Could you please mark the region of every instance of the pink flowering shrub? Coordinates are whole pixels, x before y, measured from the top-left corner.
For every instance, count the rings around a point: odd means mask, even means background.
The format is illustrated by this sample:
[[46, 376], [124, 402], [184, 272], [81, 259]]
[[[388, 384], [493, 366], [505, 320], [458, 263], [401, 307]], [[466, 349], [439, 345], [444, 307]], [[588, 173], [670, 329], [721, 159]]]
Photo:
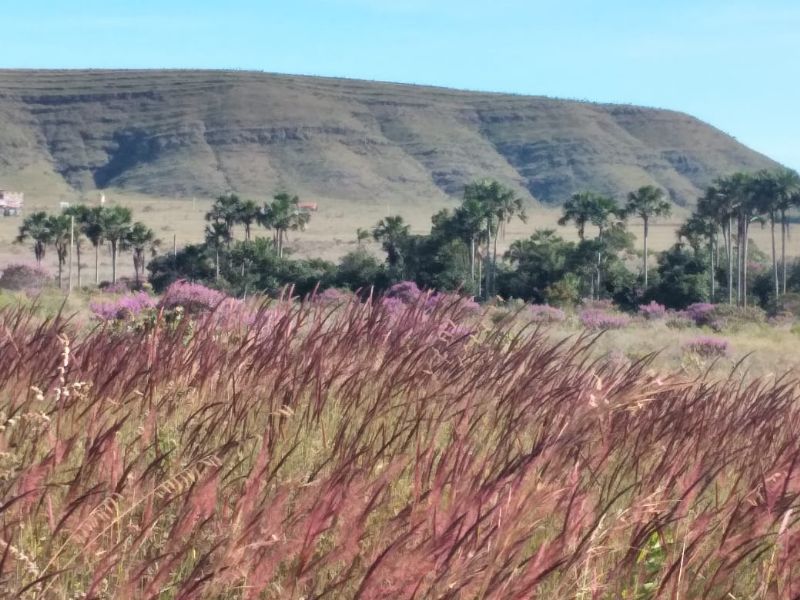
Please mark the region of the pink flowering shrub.
[[684, 345], [684, 350], [694, 353], [702, 357], [708, 358], [726, 356], [730, 350], [729, 343], [727, 340], [710, 336], [701, 336], [688, 341]]
[[137, 317], [145, 310], [153, 309], [156, 305], [155, 300], [145, 292], [138, 292], [136, 293], [123, 295], [117, 298], [91, 301], [89, 304], [89, 308], [96, 317], [104, 321], [125, 320]]
[[219, 305], [228, 297], [224, 293], [199, 284], [182, 281], [176, 281], [167, 288], [160, 301], [160, 307], [167, 309], [173, 309], [180, 306], [189, 314], [214, 310]]
[[314, 295], [311, 300], [314, 302], [325, 305], [334, 304], [345, 304], [353, 300], [354, 296], [351, 292], [331, 287], [324, 290]]
[[591, 308], [583, 310], [579, 316], [580, 322], [586, 329], [593, 330], [619, 329], [627, 327], [630, 323], [630, 319], [627, 315], [616, 313], [611, 313], [604, 310]]
[[413, 304], [417, 302], [423, 293], [414, 281], [402, 281], [390, 287], [385, 294], [385, 298], [395, 298], [401, 301], [405, 304]]
[[558, 308], [545, 304], [541, 305], [533, 304], [529, 306], [528, 310], [531, 320], [536, 323], [557, 323], [562, 322], [566, 319], [566, 315], [564, 311]]
[[481, 309], [480, 304], [471, 297], [461, 296], [454, 293], [434, 293], [427, 297], [424, 307], [427, 312], [431, 312], [438, 309], [454, 309], [460, 317], [478, 314]]
[[648, 304], [640, 305], [638, 309], [639, 314], [648, 320], [655, 321], [664, 319], [667, 313], [667, 310], [665, 306], [654, 301], [652, 301]]
[[695, 303], [688, 306], [685, 310], [687, 316], [694, 321], [695, 324], [699, 326], [711, 324], [716, 307], [713, 303]]
[[587, 310], [592, 309], [609, 312], [615, 310], [615, 307], [612, 300], [606, 299], [592, 299], [584, 298], [581, 303], [581, 308]]
[[669, 328], [676, 329], [686, 329], [695, 326], [695, 322], [686, 311], [670, 311], [667, 312], [665, 323]]
[[45, 269], [36, 265], [20, 263], [15, 263], [8, 265], [2, 269], [2, 274], [0, 274], [0, 289], [4, 289], [13, 291], [28, 290], [38, 290], [52, 283], [53, 279], [52, 275]]

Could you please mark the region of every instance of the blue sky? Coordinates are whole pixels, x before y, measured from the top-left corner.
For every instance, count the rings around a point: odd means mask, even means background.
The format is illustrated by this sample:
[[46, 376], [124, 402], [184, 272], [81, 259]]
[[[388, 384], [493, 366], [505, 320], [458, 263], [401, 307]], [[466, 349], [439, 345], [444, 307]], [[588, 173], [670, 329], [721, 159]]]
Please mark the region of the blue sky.
[[206, 0], [0, 0], [0, 67], [235, 68], [288, 73], [339, 76], [648, 105], [681, 110], [704, 119], [756, 149], [796, 169], [800, 169], [800, 4], [797, 0], [671, 0], [662, 2], [637, 0], [298, 0], [280, 2], [247, 0], [210, 1]]

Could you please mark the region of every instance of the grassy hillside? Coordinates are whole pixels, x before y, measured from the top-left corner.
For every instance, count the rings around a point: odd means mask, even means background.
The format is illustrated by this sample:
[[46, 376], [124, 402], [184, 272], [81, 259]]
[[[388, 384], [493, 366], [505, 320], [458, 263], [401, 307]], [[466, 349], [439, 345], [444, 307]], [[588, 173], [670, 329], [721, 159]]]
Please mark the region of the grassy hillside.
[[773, 166], [773, 162], [703, 122], [681, 113], [628, 106], [602, 105], [545, 98], [468, 92], [415, 86], [245, 72], [202, 71], [0, 71], [0, 186], [23, 188], [34, 194], [59, 194], [109, 188], [153, 196], [209, 196], [233, 189], [263, 197], [282, 187], [307, 195], [367, 202], [442, 200], [460, 192], [465, 182], [488, 174], [516, 187], [521, 193], [546, 203], [557, 203], [578, 189], [591, 189], [616, 195], [650, 182], [666, 188], [677, 203], [689, 203], [715, 175]]

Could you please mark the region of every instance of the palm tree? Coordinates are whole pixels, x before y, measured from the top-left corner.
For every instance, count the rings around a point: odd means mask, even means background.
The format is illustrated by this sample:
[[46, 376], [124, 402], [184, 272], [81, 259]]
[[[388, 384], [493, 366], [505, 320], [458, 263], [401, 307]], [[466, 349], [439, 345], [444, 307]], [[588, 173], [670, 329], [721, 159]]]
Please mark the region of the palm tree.
[[609, 230], [624, 227], [624, 222], [627, 217], [626, 211], [619, 207], [615, 199], [608, 197], [597, 195], [592, 195], [592, 200], [589, 218], [591, 224], [598, 228], [597, 247], [597, 261], [595, 269], [596, 285], [597, 294], [599, 298], [601, 287], [602, 263], [604, 244], [604, 236]]
[[790, 224], [788, 218], [788, 212], [792, 206], [796, 206], [800, 205], [800, 176], [796, 171], [789, 169], [779, 169], [773, 175], [778, 196], [776, 204], [776, 209], [780, 213], [781, 227], [781, 293], [786, 294], [787, 276], [786, 245], [786, 240], [788, 236]]
[[71, 238], [71, 218], [63, 213], [58, 215], [50, 215], [47, 219], [47, 226], [50, 232], [50, 243], [52, 243], [57, 255], [58, 267], [58, 274], [57, 279], [59, 288], [62, 288], [62, 281], [63, 267], [68, 257]]
[[216, 221], [206, 226], [205, 233], [206, 243], [215, 250], [215, 280], [218, 280], [220, 275], [220, 249], [229, 245], [231, 241], [231, 232], [224, 222]]
[[397, 215], [395, 216], [388, 216], [380, 220], [374, 228], [372, 233], [373, 237], [376, 241], [381, 243], [383, 248], [387, 254], [387, 261], [392, 268], [402, 268], [403, 258], [402, 249], [404, 241], [409, 237], [410, 226], [404, 222], [402, 216]]
[[497, 240], [500, 232], [505, 230], [505, 226], [516, 217], [525, 222], [526, 218], [522, 200], [514, 191], [495, 180], [483, 179], [469, 184], [465, 187], [464, 198], [465, 203], [475, 202], [477, 214], [482, 215], [482, 223], [485, 227], [488, 246], [491, 250], [490, 269], [487, 269], [486, 286], [486, 296], [491, 297], [495, 292], [495, 287], [497, 256]]
[[727, 264], [727, 277], [728, 303], [733, 305], [733, 242], [732, 237], [734, 210], [733, 205], [733, 197], [722, 183], [720, 179], [715, 184], [708, 187], [704, 195], [698, 201], [695, 215], [719, 226], [723, 237]]
[[643, 221], [643, 262], [644, 288], [648, 286], [648, 247], [649, 225], [651, 220], [657, 217], [668, 217], [671, 212], [671, 204], [664, 199], [664, 193], [662, 189], [649, 185], [641, 187], [636, 191], [629, 193], [626, 213], [637, 215]]
[[261, 222], [273, 229], [279, 258], [283, 257], [284, 242], [287, 236], [288, 231], [304, 230], [310, 219], [310, 213], [299, 208], [299, 196], [292, 196], [286, 193], [281, 193], [276, 195], [271, 203], [263, 208]]
[[77, 205], [73, 205], [63, 210], [63, 214], [74, 219], [74, 239], [77, 262], [77, 281], [79, 289], [82, 285], [82, 262], [83, 238], [86, 233], [87, 228], [87, 224], [90, 220], [91, 209], [82, 203]]
[[107, 208], [101, 206], [94, 206], [81, 213], [80, 225], [80, 229], [90, 242], [94, 248], [95, 254], [95, 285], [99, 285], [99, 249], [105, 241], [104, 234], [104, 216]]
[[126, 238], [131, 228], [132, 214], [130, 209], [120, 206], [111, 206], [113, 207], [103, 208], [100, 221], [104, 238], [110, 245], [112, 260], [112, 283], [116, 283], [117, 277], [117, 273], [116, 266], [118, 253], [121, 245]]
[[563, 226], [570, 222], [574, 222], [578, 230], [579, 238], [582, 242], [585, 238], [585, 226], [590, 223], [592, 212], [594, 209], [595, 195], [589, 192], [580, 192], [572, 195], [570, 199], [565, 202], [562, 209], [562, 215], [558, 222], [559, 225]]
[[361, 228], [357, 228], [356, 233], [356, 241], [358, 246], [361, 246], [362, 242], [367, 240], [371, 237], [371, 233], [367, 229]]
[[716, 252], [716, 240], [719, 227], [718, 222], [714, 219], [704, 215], [697, 210], [679, 229], [677, 233], [679, 240], [685, 238], [696, 254], [699, 254], [701, 242], [705, 240], [708, 242], [710, 261], [710, 297], [713, 303], [716, 296], [715, 256]]
[[777, 216], [780, 208], [781, 196], [777, 179], [774, 173], [763, 169], [757, 173], [752, 182], [753, 188], [754, 202], [759, 213], [766, 214], [769, 220], [771, 233], [771, 252], [773, 279], [773, 286], [776, 300], [780, 295], [780, 284], [777, 255], [775, 230], [777, 222]]
[[[463, 235], [466, 237], [470, 247], [470, 277], [473, 287], [476, 279], [475, 272], [477, 247], [482, 240], [485, 229], [487, 217], [485, 209], [479, 198], [474, 195], [474, 189], [468, 186], [465, 190], [465, 192], [462, 204], [456, 211], [454, 216], [462, 230]], [[480, 283], [478, 283], [478, 292], [480, 296]]]
[[51, 238], [51, 233], [48, 216], [44, 211], [39, 211], [27, 216], [19, 228], [18, 235], [16, 239], [17, 243], [21, 243], [29, 239], [33, 241], [33, 250], [37, 264], [40, 265], [45, 256], [47, 243], [49, 245]]
[[141, 222], [135, 222], [128, 231], [123, 241], [124, 248], [132, 250], [133, 263], [135, 275], [135, 281], [137, 288], [140, 282], [140, 274], [144, 272], [146, 254], [149, 250], [150, 255], [154, 257], [161, 242], [156, 236], [154, 231]]
[[209, 211], [205, 216], [206, 221], [223, 223], [228, 230], [228, 238], [232, 240], [233, 234], [233, 227], [235, 223], [239, 222], [242, 214], [241, 209], [241, 201], [236, 194], [230, 193], [230, 194], [219, 196], [214, 203]]
[[253, 224], [258, 222], [261, 207], [253, 200], [246, 199], [239, 202], [238, 211], [236, 221], [244, 226], [245, 236], [245, 240], [249, 242], [251, 238], [251, 229]]
[[751, 223], [760, 217], [760, 205], [758, 201], [758, 186], [753, 176], [745, 173], [736, 173], [721, 181], [721, 187], [726, 191], [722, 192], [731, 197], [731, 203], [737, 222], [737, 302], [745, 308], [747, 304], [747, 282], [749, 231]]

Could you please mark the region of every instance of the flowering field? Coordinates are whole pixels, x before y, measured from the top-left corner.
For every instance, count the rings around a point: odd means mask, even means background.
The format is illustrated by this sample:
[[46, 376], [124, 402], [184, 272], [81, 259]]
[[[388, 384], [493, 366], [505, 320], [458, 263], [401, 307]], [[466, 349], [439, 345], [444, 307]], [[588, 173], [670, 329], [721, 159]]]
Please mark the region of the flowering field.
[[[534, 327], [486, 326], [472, 304], [454, 297], [397, 296], [385, 302], [359, 302], [349, 297], [191, 312], [148, 307], [153, 316], [135, 328], [105, 323], [81, 328], [62, 316], [43, 321], [23, 307], [0, 311], [0, 512], [0, 596], [54, 598], [792, 598], [800, 594], [800, 386], [791, 378], [710, 380], [652, 373], [648, 358], [623, 366], [591, 358], [592, 334], [584, 333], [559, 343]], [[98, 313], [113, 317], [119, 313], [98, 304]], [[140, 307], [125, 304], [125, 319]]]

